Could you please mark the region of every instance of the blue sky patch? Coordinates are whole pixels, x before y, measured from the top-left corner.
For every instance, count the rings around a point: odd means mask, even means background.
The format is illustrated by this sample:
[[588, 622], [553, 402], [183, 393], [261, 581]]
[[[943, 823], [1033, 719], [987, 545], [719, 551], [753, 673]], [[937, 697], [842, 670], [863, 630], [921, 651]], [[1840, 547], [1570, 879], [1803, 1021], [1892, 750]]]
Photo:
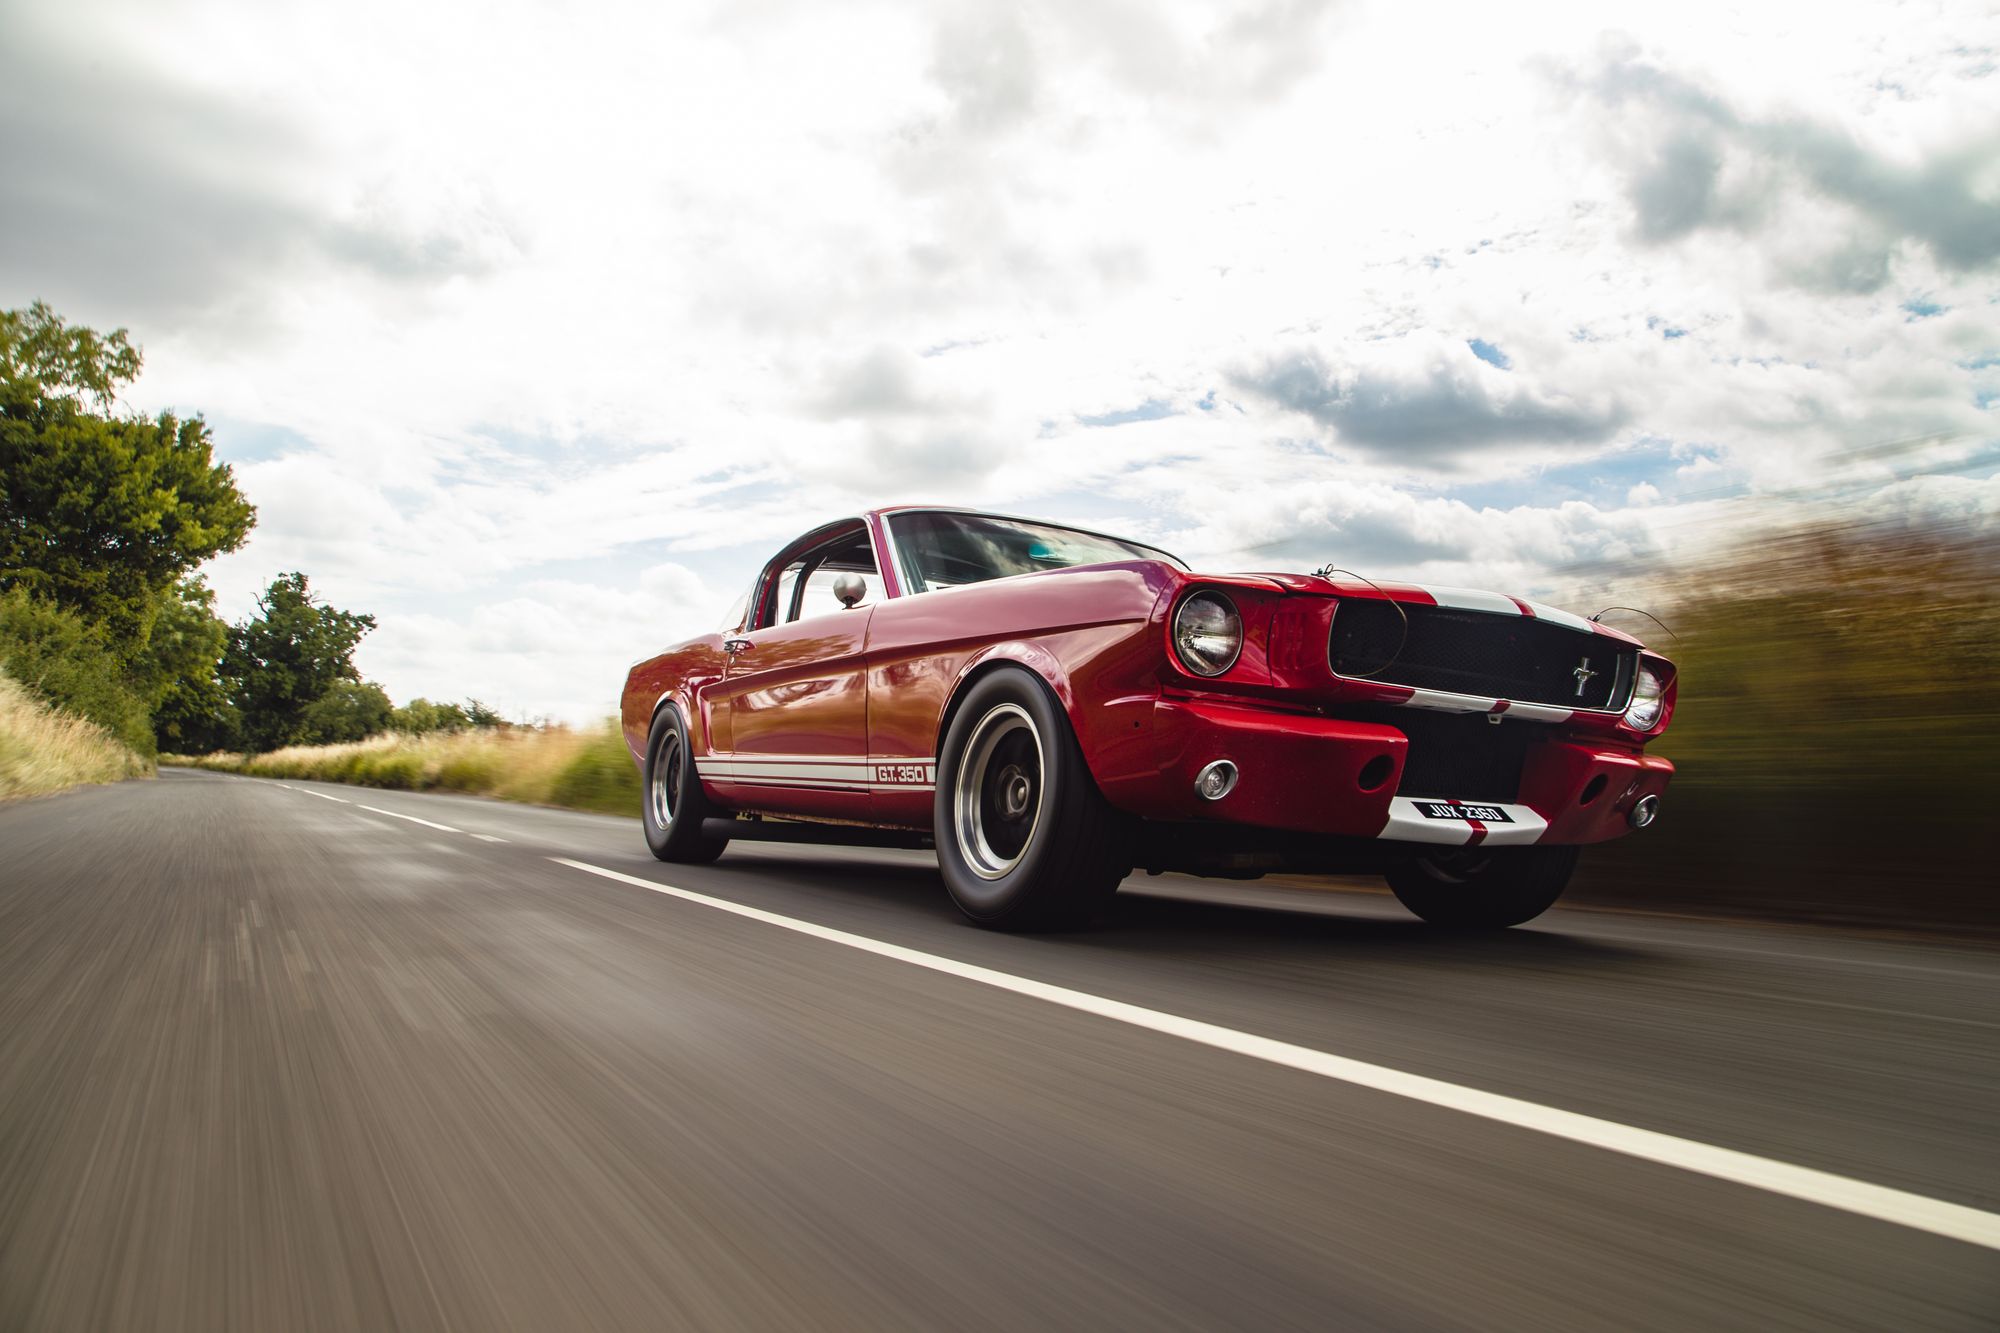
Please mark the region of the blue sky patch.
[[1475, 338], [1467, 340], [1467, 344], [1477, 358], [1503, 370], [1511, 370], [1511, 360], [1496, 346], [1482, 339]]
[[1098, 415], [1078, 415], [1077, 420], [1083, 425], [1089, 427], [1109, 427], [1161, 419], [1175, 414], [1175, 408], [1164, 399], [1149, 399], [1135, 407]]

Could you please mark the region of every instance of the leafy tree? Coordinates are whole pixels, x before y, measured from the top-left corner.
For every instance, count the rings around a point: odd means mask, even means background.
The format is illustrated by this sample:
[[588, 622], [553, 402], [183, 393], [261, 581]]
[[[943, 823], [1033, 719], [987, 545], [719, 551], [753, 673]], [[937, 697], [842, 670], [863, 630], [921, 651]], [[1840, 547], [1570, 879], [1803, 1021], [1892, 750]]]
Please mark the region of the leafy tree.
[[463, 708], [471, 726], [482, 729], [506, 729], [510, 725], [500, 713], [477, 699], [468, 699]]
[[239, 744], [241, 721], [218, 675], [230, 628], [213, 611], [214, 594], [197, 577], [177, 583], [159, 603], [146, 648], [134, 663], [132, 675], [151, 700], [155, 735], [160, 751], [171, 753], [204, 753]]
[[304, 709], [298, 739], [304, 744], [330, 744], [361, 740], [388, 729], [392, 710], [389, 698], [381, 686], [372, 681], [335, 680], [325, 694]]
[[0, 668], [39, 697], [99, 724], [133, 750], [146, 755], [154, 748], [147, 700], [135, 689], [102, 627], [90, 623], [76, 613], [29, 596], [24, 589], [14, 588], [0, 594]]
[[362, 637], [376, 626], [375, 618], [322, 605], [314, 599], [305, 574], [293, 572], [273, 580], [259, 600], [260, 613], [232, 629], [223, 660], [223, 674], [231, 687], [231, 699], [241, 714], [244, 740], [260, 751], [298, 742], [307, 727], [307, 710], [341, 681], [360, 681], [351, 657]]
[[435, 703], [423, 698], [416, 698], [394, 711], [390, 724], [395, 730], [411, 734], [460, 731], [472, 725], [472, 720], [465, 710], [452, 703]]
[[0, 314], [0, 591], [22, 587], [105, 627], [113, 648], [125, 654], [143, 648], [162, 597], [206, 559], [242, 545], [256, 513], [237, 489], [229, 466], [213, 462], [211, 434], [200, 417], [113, 415], [117, 391], [137, 378], [142, 359], [122, 328], [108, 335], [69, 326], [43, 302]]

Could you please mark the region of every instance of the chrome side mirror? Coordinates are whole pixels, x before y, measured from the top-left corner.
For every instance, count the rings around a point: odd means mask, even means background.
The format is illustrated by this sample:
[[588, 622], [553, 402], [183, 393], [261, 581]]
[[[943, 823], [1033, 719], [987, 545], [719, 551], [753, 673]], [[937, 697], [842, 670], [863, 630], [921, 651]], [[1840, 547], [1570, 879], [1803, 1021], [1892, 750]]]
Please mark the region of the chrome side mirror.
[[832, 585], [833, 594], [844, 606], [851, 609], [866, 596], [867, 586], [865, 579], [859, 573], [843, 572], [836, 576]]

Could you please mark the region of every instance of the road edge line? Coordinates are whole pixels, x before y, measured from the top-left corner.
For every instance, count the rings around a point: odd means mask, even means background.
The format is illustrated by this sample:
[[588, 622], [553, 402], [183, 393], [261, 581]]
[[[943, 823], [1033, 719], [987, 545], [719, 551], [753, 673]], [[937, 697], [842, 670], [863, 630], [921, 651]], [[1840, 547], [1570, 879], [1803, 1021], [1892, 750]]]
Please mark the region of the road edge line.
[[919, 967], [1273, 1064], [1640, 1159], [1994, 1250], [2000, 1250], [2000, 1215], [1897, 1189], [1417, 1075], [916, 950], [563, 857], [548, 860], [584, 872]]

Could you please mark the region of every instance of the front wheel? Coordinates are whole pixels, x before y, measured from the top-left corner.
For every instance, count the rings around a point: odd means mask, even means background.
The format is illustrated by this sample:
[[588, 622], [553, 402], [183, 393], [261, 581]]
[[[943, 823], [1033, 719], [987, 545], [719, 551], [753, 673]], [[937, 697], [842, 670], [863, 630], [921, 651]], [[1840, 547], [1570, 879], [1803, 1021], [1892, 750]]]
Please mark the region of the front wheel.
[[997, 929], [1057, 929], [1081, 924], [1105, 904], [1131, 867], [1131, 823], [1105, 801], [1092, 779], [1064, 713], [1040, 679], [1021, 669], [1001, 668], [975, 682], [958, 709], [941, 748], [934, 804], [934, 831], [941, 871], [955, 904], [976, 924]]
[[1405, 907], [1431, 925], [1454, 929], [1485, 930], [1505, 928], [1532, 920], [1553, 905], [1566, 887], [1579, 857], [1575, 846], [1505, 848], [1456, 847], [1414, 852], [1392, 864], [1387, 873], [1389, 886]]
[[694, 765], [686, 728], [677, 708], [670, 704], [661, 709], [650, 731], [643, 777], [643, 824], [648, 847], [658, 860], [688, 864], [712, 863], [726, 847], [728, 839], [707, 838], [702, 832], [702, 820], [716, 812], [703, 792]]

